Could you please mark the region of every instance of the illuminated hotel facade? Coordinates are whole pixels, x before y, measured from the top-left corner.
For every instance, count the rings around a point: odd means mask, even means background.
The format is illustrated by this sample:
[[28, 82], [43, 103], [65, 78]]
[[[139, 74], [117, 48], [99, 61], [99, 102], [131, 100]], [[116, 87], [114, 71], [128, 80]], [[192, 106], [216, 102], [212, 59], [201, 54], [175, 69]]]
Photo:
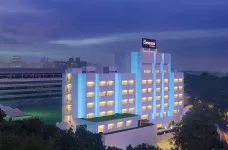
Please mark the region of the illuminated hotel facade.
[[[157, 134], [157, 128], [168, 128], [169, 123], [173, 121], [178, 122], [180, 118], [183, 107], [183, 96], [184, 92], [183, 88], [184, 78], [183, 73], [171, 72], [171, 54], [159, 53], [156, 51], [146, 51], [143, 49], [139, 52], [130, 52], [131, 60], [130, 65], [131, 69], [131, 73], [117, 73], [118, 68], [114, 67], [109, 67], [107, 73], [97, 73], [95, 67], [77, 68], [68, 69], [63, 76], [63, 99], [62, 116], [63, 122], [66, 122], [72, 125], [86, 124], [89, 130], [96, 132], [110, 133], [114, 131], [118, 131], [135, 126], [141, 126], [141, 120], [147, 120], [154, 124], [153, 129]], [[132, 114], [129, 119], [122, 121], [126, 116]], [[107, 145], [115, 146], [119, 144], [108, 144]], [[118, 113], [117, 122], [115, 116]], [[113, 123], [106, 124], [108, 121]], [[103, 120], [103, 122], [101, 118], [107, 118]], [[95, 123], [92, 126], [91, 122]], [[124, 117], [121, 119], [120, 115]], [[139, 136], [140, 132], [136, 134]], [[155, 125], [156, 131], [154, 128]]]

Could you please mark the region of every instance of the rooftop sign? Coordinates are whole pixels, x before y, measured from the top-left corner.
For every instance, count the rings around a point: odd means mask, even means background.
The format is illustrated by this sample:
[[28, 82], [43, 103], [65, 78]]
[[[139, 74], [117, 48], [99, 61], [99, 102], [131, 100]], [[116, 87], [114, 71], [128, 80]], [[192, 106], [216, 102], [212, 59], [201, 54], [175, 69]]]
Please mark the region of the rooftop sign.
[[142, 38], [142, 48], [145, 48], [156, 49], [156, 40], [154, 39], [150, 39]]

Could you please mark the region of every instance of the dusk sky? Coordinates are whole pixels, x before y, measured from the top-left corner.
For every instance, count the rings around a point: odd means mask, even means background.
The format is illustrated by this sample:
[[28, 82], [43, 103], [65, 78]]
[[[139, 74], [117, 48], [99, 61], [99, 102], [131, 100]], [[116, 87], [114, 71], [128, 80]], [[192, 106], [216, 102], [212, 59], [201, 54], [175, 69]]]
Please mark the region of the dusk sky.
[[141, 38], [152, 38], [157, 40], [158, 51], [172, 54], [172, 62], [174, 68], [186, 70], [199, 70], [228, 71], [228, 0], [0, 0], [0, 61], [8, 61], [12, 55], [19, 55], [24, 56], [27, 61], [39, 61], [41, 56], [48, 56], [53, 60], [65, 60], [71, 57], [80, 57], [86, 61], [109, 65], [114, 65], [113, 57], [115, 52], [124, 52], [139, 51], [141, 44]]

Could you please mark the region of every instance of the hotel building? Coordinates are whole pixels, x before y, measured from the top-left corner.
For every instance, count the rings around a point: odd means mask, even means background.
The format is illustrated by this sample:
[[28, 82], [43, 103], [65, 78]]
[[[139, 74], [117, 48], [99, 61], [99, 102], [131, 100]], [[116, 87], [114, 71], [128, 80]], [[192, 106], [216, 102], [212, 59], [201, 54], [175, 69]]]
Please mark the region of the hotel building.
[[[128, 144], [132, 144], [135, 142], [148, 143], [156, 146], [157, 129], [163, 129], [168, 128], [169, 123], [173, 121], [178, 122], [180, 118], [183, 107], [183, 86], [184, 78], [183, 73], [171, 72], [171, 55], [143, 49], [139, 52], [132, 52], [129, 54], [131, 59], [129, 65], [131, 72], [129, 73], [119, 73], [117, 67], [110, 67], [105, 69], [105, 73], [97, 73], [95, 67], [77, 68], [69, 69], [63, 74], [64, 79], [62, 84], [63, 98], [62, 117], [64, 122], [66, 122], [72, 125], [86, 124], [89, 130], [95, 132], [103, 132], [106, 145], [122, 148]], [[144, 125], [142, 120], [148, 120], [151, 124]], [[138, 137], [142, 137], [143, 138], [138, 141]], [[134, 133], [130, 130], [134, 128]], [[144, 141], [148, 139], [149, 137], [150, 141]], [[116, 144], [113, 139], [113, 138], [115, 138]], [[126, 138], [129, 140], [126, 142]]]

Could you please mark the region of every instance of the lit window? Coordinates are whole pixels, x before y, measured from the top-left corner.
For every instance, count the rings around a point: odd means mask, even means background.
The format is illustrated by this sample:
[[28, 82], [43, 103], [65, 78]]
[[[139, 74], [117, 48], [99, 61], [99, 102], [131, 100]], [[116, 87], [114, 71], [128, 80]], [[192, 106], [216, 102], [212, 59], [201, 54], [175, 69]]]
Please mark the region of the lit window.
[[147, 89], [142, 89], [142, 93], [146, 93], [147, 91]]
[[129, 85], [134, 85], [134, 80], [129, 80]]
[[156, 82], [157, 83], [161, 83], [161, 79], [157, 79]]
[[163, 115], [166, 116], [167, 116], [167, 112], [163, 112]]
[[128, 90], [122, 90], [122, 94], [124, 95], [128, 94]]
[[102, 91], [104, 92], [100, 92], [100, 96], [106, 96], [106, 91]]
[[165, 100], [169, 99], [169, 97], [170, 96], [166, 95], [164, 97]]
[[105, 129], [105, 126], [104, 125], [100, 125], [99, 127], [98, 125], [98, 133], [102, 133], [101, 132], [103, 133]]
[[72, 99], [71, 94], [67, 94], [66, 97], [66, 99], [67, 103], [71, 101]]
[[157, 129], [161, 129], [162, 128], [162, 124], [157, 124]]
[[94, 113], [88, 113], [87, 116], [87, 118], [94, 118]]
[[174, 110], [174, 114], [177, 114], [179, 111], [180, 110]]
[[129, 89], [129, 94], [134, 94], [134, 90], [132, 88], [130, 91]]
[[183, 82], [183, 79], [181, 78], [179, 78], [179, 82]]
[[106, 84], [106, 82], [104, 81], [100, 81], [100, 86], [105, 86]]
[[128, 120], [127, 122], [126, 120], [126, 126], [131, 126], [132, 124], [132, 120]]
[[95, 96], [95, 93], [93, 92], [87, 92], [87, 98], [90, 98]]
[[110, 116], [108, 115], [113, 115], [114, 113], [114, 111], [107, 111], [107, 115]]
[[154, 82], [151, 80], [147, 80], [148, 85], [149, 84], [152, 84]]
[[66, 76], [66, 80], [67, 82], [71, 82], [72, 76], [71, 72], [70, 74], [69, 72]]
[[167, 70], [163, 70], [164, 73], [167, 73]]
[[108, 124], [108, 128], [109, 130], [114, 128], [114, 124]]
[[94, 107], [94, 103], [87, 103], [87, 108], [93, 108]]
[[160, 116], [160, 114], [158, 113], [156, 113], [156, 117]]
[[144, 73], [151, 73], [151, 70], [144, 70]]
[[122, 113], [128, 113], [128, 110], [126, 109], [122, 109]]
[[123, 127], [123, 122], [118, 122], [117, 124], [117, 128], [119, 128]]
[[108, 81], [107, 84], [109, 86], [113, 86], [114, 85], [114, 81]]
[[128, 81], [127, 80], [123, 80], [122, 83], [122, 85], [127, 85], [128, 83]]
[[179, 98], [182, 98], [183, 96], [183, 94], [179, 94]]
[[183, 90], [183, 86], [179, 86], [179, 90]]
[[153, 99], [153, 97], [148, 97], [147, 99], [148, 101], [152, 101]]
[[127, 104], [128, 103], [128, 99], [126, 99], [122, 100], [123, 105], [124, 104]]
[[110, 106], [114, 105], [114, 101], [107, 101], [107, 105]]
[[66, 88], [66, 92], [69, 92], [67, 93], [71, 92], [72, 86], [71, 84], [67, 84]]
[[142, 99], [142, 102], [146, 102], [147, 100], [146, 96], [145, 98], [144, 96]]
[[149, 118], [148, 115], [143, 115], [142, 114], [141, 119], [145, 120], [143, 119], [148, 119]]
[[164, 106], [165, 107], [167, 108], [169, 106], [168, 103], [165, 103]]
[[134, 103], [134, 99], [129, 99], [129, 103]]
[[159, 104], [155, 106], [158, 108], [161, 108], [161, 104]]
[[129, 113], [134, 113], [135, 108], [129, 108], [129, 112], [128, 110]]
[[161, 71], [157, 70], [154, 72], [158, 73]]
[[180, 103], [176, 102], [175, 101], [174, 106], [178, 106], [178, 104]]
[[168, 79], [164, 79], [164, 83], [168, 83], [170, 81]]
[[91, 81], [89, 82], [87, 82], [87, 87], [91, 87], [95, 86], [95, 83]]
[[178, 86], [176, 86], [175, 85], [174, 90], [178, 90]]
[[161, 92], [161, 88], [156, 88], [157, 93], [158, 92]]
[[107, 91], [107, 96], [113, 96], [114, 95], [114, 91]]
[[156, 96], [156, 100], [161, 100], [161, 96]]
[[142, 110], [146, 110], [146, 108], [148, 107], [144, 106], [143, 105]]
[[101, 107], [106, 106], [106, 101], [102, 101], [104, 102], [100, 102], [100, 105]]
[[166, 87], [165, 86], [164, 91], [169, 91], [169, 89], [170, 88]]
[[152, 110], [152, 105], [150, 105], [148, 106], [147, 107], [148, 110]]
[[174, 98], [178, 98], [178, 94], [174, 94]]
[[179, 102], [180, 107], [183, 103], [184, 102]]
[[148, 88], [147, 90], [149, 94], [150, 93], [153, 91], [152, 88]]
[[142, 84], [147, 84], [147, 80], [142, 80]]
[[100, 117], [105, 116], [106, 116], [106, 112], [100, 112]]
[[175, 84], [177, 81], [178, 83], [178, 79], [174, 79]]

